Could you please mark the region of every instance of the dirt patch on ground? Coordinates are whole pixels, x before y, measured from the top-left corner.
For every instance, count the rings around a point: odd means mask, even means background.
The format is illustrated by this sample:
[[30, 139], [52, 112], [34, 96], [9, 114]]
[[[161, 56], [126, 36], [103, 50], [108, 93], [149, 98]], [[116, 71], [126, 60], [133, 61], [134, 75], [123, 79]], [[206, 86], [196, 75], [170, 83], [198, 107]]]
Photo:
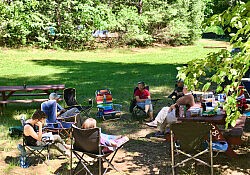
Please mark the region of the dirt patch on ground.
[[200, 39], [199, 42], [204, 43], [209, 46], [213, 45], [218, 46], [225, 47], [229, 47], [230, 45], [230, 43], [228, 42], [226, 42], [222, 40], [207, 39]]
[[[165, 174], [160, 166], [167, 160], [165, 160], [166, 156], [161, 156], [165, 154], [166, 146], [164, 139], [158, 138], [150, 139], [149, 135], [155, 132], [155, 129], [146, 127], [146, 125], [134, 130], [138, 130], [132, 134], [127, 134], [130, 140], [124, 147], [124, 148], [119, 150], [113, 162], [116, 168], [120, 170], [125, 174]], [[0, 156], [2, 161], [0, 161], [0, 174], [25, 174], [30, 175], [37, 174], [41, 175], [46, 174], [61, 174], [65, 175], [70, 174], [69, 168], [70, 166], [70, 160], [62, 156], [58, 158], [57, 156], [61, 154], [56, 151], [52, 151], [51, 160], [46, 162], [48, 165], [45, 164], [45, 162], [35, 165], [33, 165], [28, 168], [22, 168], [18, 166], [19, 162], [19, 152], [16, 148], [11, 151], [6, 152], [4, 151], [0, 151]], [[110, 170], [107, 174], [118, 174], [114, 170]], [[110, 121], [109, 124], [114, 124], [120, 121]], [[74, 158], [75, 162], [78, 159]], [[96, 166], [94, 169], [98, 168]]]
[[[141, 121], [127, 121], [118, 120], [114, 121], [102, 122], [102, 128], [111, 133], [117, 132], [117, 128], [121, 128], [119, 133], [125, 133], [131, 140], [125, 145], [123, 149], [119, 150], [113, 162], [115, 166], [125, 174], [147, 175], [160, 174], [171, 174], [171, 170], [169, 167], [170, 163], [169, 146], [165, 139], [154, 137], [154, 134], [158, 129], [148, 127]], [[59, 152], [52, 152], [51, 159], [48, 166], [44, 163], [33, 165], [28, 168], [24, 169], [18, 166], [19, 160], [19, 153], [17, 149], [14, 148], [10, 151], [0, 151], [0, 174], [9, 174], [14, 175], [23, 174], [29, 175], [58, 174], [66, 175], [70, 174], [70, 160], [62, 156], [58, 158]], [[250, 158], [249, 141], [246, 138], [242, 146], [233, 148], [238, 152], [238, 158], [234, 159], [229, 157], [222, 153], [217, 156], [214, 160], [216, 174], [250, 174], [249, 163]], [[194, 163], [182, 168], [179, 174], [209, 174], [208, 168], [202, 166], [194, 167]], [[97, 165], [95, 164], [91, 167], [97, 175]], [[109, 170], [107, 174], [119, 174], [113, 170]], [[249, 134], [249, 130], [244, 134]], [[74, 162], [75, 164], [76, 158], [75, 157]]]

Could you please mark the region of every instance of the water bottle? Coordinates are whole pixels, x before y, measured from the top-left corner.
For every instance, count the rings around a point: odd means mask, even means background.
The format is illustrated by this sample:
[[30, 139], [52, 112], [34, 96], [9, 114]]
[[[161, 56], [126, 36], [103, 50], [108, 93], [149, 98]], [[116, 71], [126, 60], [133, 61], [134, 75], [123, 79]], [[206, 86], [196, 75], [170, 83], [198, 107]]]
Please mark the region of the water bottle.
[[22, 126], [24, 126], [25, 122], [25, 116], [23, 115], [22, 114], [21, 119]]
[[200, 112], [199, 113], [201, 117], [203, 114], [203, 108], [204, 107], [200, 106]]
[[106, 95], [104, 93], [103, 99], [103, 103], [106, 104]]
[[20, 156], [20, 166], [23, 168], [27, 168], [28, 166], [26, 162], [26, 156]]
[[88, 101], [89, 105], [92, 105], [93, 103], [92, 99], [89, 99]]
[[183, 117], [187, 117], [187, 108], [185, 104], [183, 107]]
[[179, 117], [185, 117], [184, 114], [184, 105], [180, 105], [179, 108]]

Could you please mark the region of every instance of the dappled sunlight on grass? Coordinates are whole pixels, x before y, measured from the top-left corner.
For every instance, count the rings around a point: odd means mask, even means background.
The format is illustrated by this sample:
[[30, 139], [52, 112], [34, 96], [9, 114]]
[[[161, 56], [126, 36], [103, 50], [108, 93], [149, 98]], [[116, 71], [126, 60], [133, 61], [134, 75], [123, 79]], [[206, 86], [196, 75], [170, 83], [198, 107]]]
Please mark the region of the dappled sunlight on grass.
[[[122, 114], [121, 119], [106, 121], [98, 118], [98, 126], [102, 128], [102, 132], [109, 134], [122, 135], [128, 136], [130, 140], [123, 148], [118, 160], [113, 160], [127, 174], [167, 174], [167, 165], [169, 165], [169, 155], [166, 154], [167, 147], [164, 138], [159, 138], [153, 137], [157, 129], [148, 127], [143, 120], [146, 116], [143, 114], [137, 117], [133, 116], [129, 113], [129, 105], [133, 95], [133, 91], [138, 81], [144, 81], [150, 88], [152, 98], [161, 98], [154, 107], [154, 116], [156, 116], [158, 111], [164, 106], [169, 105], [172, 101], [166, 97], [173, 91], [176, 82], [177, 68], [191, 60], [204, 57], [208, 53], [220, 49], [205, 49], [202, 47], [211, 43], [199, 42], [192, 46], [142, 48], [144, 49], [132, 48], [108, 49], [78, 52], [31, 49], [0, 49], [0, 85], [23, 85], [24, 81], [28, 85], [51, 84], [65, 84], [66, 87], [72, 87], [76, 88], [77, 98], [78, 103], [82, 104], [87, 103], [89, 98], [95, 99], [95, 93], [96, 89], [109, 88], [112, 92], [114, 103], [118, 104], [122, 104]], [[24, 114], [26, 119], [31, 117], [34, 110], [40, 108], [40, 104], [8, 104], [0, 118], [1, 122], [0, 127], [0, 154], [2, 162], [0, 162], [0, 169], [4, 166], [4, 170], [0, 172], [8, 173], [19, 172], [25, 174], [38, 174], [41, 172], [49, 174], [69, 174], [69, 161], [56, 158], [51, 161], [53, 166], [47, 166], [43, 164], [32, 166], [27, 169], [23, 169], [14, 165], [11, 161], [18, 160], [18, 151], [16, 145], [22, 142], [22, 138], [11, 138], [8, 134], [8, 128], [12, 126], [21, 126], [20, 117]], [[230, 173], [249, 173], [249, 149], [240, 151], [240, 157], [236, 160], [230, 159], [224, 155], [220, 155], [214, 159], [216, 165], [219, 165], [216, 174], [224, 171]], [[198, 171], [194, 170], [191, 166], [181, 170], [181, 174], [207, 174], [207, 170], [203, 171], [204, 168]], [[94, 105], [90, 115], [92, 117], [96, 117], [97, 107], [94, 99]], [[64, 102], [60, 102], [62, 106], [66, 106]], [[112, 172], [109, 174], [116, 174]]]

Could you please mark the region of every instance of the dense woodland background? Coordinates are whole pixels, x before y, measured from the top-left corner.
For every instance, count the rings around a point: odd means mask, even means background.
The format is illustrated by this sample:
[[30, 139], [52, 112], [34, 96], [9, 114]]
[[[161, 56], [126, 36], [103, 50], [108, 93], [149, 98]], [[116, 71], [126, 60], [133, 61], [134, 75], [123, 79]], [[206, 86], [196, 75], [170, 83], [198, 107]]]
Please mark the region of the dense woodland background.
[[206, 27], [206, 20], [210, 17], [215, 14], [221, 13], [229, 7], [235, 6], [238, 0], [143, 0], [51, 0], [2, 0], [0, 3], [0, 45], [7, 47], [36, 46], [43, 48], [59, 48], [76, 50], [90, 48], [94, 48], [94, 44], [96, 40], [91, 34], [96, 30], [106, 30], [119, 35], [110, 41], [109, 47], [122, 46], [126, 45], [135, 46], [148, 46], [155, 42], [173, 45], [188, 45], [193, 43], [196, 39], [200, 38], [202, 33]]
[[[246, 0], [130, 0], [42, 0], [2, 0], [0, 3], [0, 47], [11, 47], [17, 48], [30, 46], [39, 48], [75, 50], [94, 49], [104, 44], [97, 44], [98, 39], [93, 36], [93, 32], [99, 30], [106, 30], [118, 36], [107, 39], [106, 46], [111, 47], [120, 47], [127, 46], [140, 47], [153, 45], [155, 43], [167, 44], [172, 46], [187, 45], [191, 45], [207, 31], [217, 34], [219, 29], [229, 41], [233, 48], [239, 48], [240, 52], [232, 56], [229, 50], [223, 49], [217, 53], [212, 53], [205, 58], [199, 58], [189, 62], [181, 69], [178, 68], [178, 78], [184, 79], [186, 84], [194, 89], [201, 89], [206, 92], [213, 84], [217, 92], [225, 93], [230, 96], [224, 105], [227, 112], [227, 123], [234, 123], [240, 114], [236, 106], [236, 99], [238, 92], [233, 89], [240, 85], [240, 81], [249, 68], [250, 32], [250, 27], [249, 23], [250, 15], [250, 2]], [[214, 30], [206, 30], [212, 26], [215, 27]], [[229, 82], [225, 83], [228, 78]]]

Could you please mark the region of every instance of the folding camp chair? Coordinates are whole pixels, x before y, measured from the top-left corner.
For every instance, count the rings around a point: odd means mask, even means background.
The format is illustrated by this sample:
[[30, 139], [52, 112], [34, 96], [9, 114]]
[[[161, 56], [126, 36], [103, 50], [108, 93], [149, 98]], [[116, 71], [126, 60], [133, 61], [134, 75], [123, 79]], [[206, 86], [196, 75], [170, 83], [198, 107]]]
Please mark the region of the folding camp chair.
[[184, 95], [182, 91], [183, 91], [184, 83], [185, 82], [181, 79], [179, 80], [176, 81], [176, 82], [174, 91], [167, 97], [171, 99], [172, 99], [172, 103], [174, 104], [178, 99]]
[[[81, 173], [83, 170], [87, 174], [93, 175], [93, 172], [90, 171], [89, 166], [90, 165], [97, 160], [99, 161], [99, 175], [104, 174], [106, 173], [109, 167], [110, 167], [118, 172], [119, 172], [119, 170], [115, 168], [112, 162], [118, 150], [123, 147], [124, 143], [122, 144], [117, 148], [112, 151], [104, 152], [103, 149], [108, 147], [103, 146], [100, 144], [101, 130], [100, 128], [82, 129], [78, 128], [74, 125], [72, 125], [72, 129], [71, 154], [71, 173], [76, 174]], [[75, 155], [78, 160], [78, 162], [75, 168], [73, 170], [72, 165], [72, 153]], [[105, 162], [109, 165], [105, 168], [105, 169], [103, 173], [102, 172], [102, 163]], [[112, 154], [111, 158], [109, 160], [107, 157]], [[88, 157], [92, 157], [91, 161]]]
[[244, 87], [245, 86], [238, 86], [239, 92], [239, 94], [237, 98], [236, 97], [237, 103], [238, 104], [236, 104], [238, 108], [238, 109], [241, 113], [242, 115], [248, 107], [247, 103], [247, 99], [245, 97], [244, 90], [245, 92]]
[[93, 105], [93, 100], [91, 99], [88, 100], [88, 104], [87, 106], [83, 106], [78, 103], [76, 99], [76, 89], [74, 88], [68, 88], [64, 89], [63, 93], [63, 97], [65, 102], [67, 106], [66, 108], [65, 106], [65, 109], [69, 109], [75, 107], [80, 111], [84, 113], [85, 115], [89, 116], [90, 110], [92, 109]]
[[[135, 87], [133, 93], [133, 97], [130, 103], [130, 105], [129, 110], [131, 114], [132, 112], [132, 116], [145, 115], [146, 115], [145, 109], [142, 108], [135, 103], [137, 103], [134, 95], [136, 91], [138, 88], [139, 87]], [[160, 100], [162, 99], [158, 98], [156, 99], [151, 99], [151, 101], [153, 105], [153, 106], [157, 104], [156, 103]], [[149, 92], [149, 86], [145, 86], [145, 90], [146, 88]]]
[[[48, 160], [49, 163], [49, 158], [50, 152], [49, 147], [50, 143], [49, 142], [42, 146], [43, 145], [39, 146], [35, 146], [27, 145], [24, 139], [23, 144], [23, 146], [26, 153], [26, 163], [28, 166], [35, 162], [39, 162], [38, 163]], [[43, 155], [43, 151], [47, 151], [47, 157], [44, 153]], [[31, 157], [35, 156], [34, 157], [34, 158]], [[46, 161], [45, 163], [47, 164]]]
[[[211, 174], [213, 174], [213, 159], [212, 142], [211, 125], [207, 123], [195, 122], [183, 122], [181, 123], [174, 123], [170, 125], [171, 145], [171, 155], [172, 161], [171, 165], [172, 169], [172, 173], [175, 174], [176, 167], [180, 167], [180, 166], [185, 164], [188, 161], [193, 160], [200, 163], [210, 167]], [[184, 160], [177, 162], [174, 160], [178, 157], [179, 158], [182, 156], [187, 157]], [[209, 154], [207, 162], [206, 162], [204, 157], [201, 158], [200, 156], [205, 154]], [[207, 146], [204, 145], [209, 145]]]
[[[29, 145], [27, 143], [23, 134], [23, 141], [22, 145], [20, 144], [18, 144], [18, 148], [21, 154], [20, 161], [21, 159], [20, 165], [21, 163], [21, 167], [25, 168], [31, 165], [32, 163], [37, 162], [39, 163], [44, 161], [47, 160], [49, 161], [50, 150], [49, 149], [50, 142], [48, 142], [44, 145], [39, 146]], [[25, 123], [25, 119], [23, 118], [21, 118], [22, 127], [24, 127]], [[47, 151], [47, 156], [42, 152]]]
[[121, 111], [122, 105], [118, 104], [113, 104], [113, 100], [111, 92], [109, 89], [99, 89], [101, 90], [96, 90], [95, 94], [96, 98], [97, 107], [98, 111], [96, 116], [101, 118], [101, 117], [105, 120], [107, 116], [115, 117], [117, 113], [120, 117], [121, 115]]
[[67, 137], [69, 138], [70, 136], [69, 132], [72, 124], [74, 123], [72, 122], [65, 122], [61, 120], [59, 121], [57, 118], [57, 107], [56, 100], [50, 100], [43, 102], [41, 105], [41, 110], [45, 112], [46, 113], [48, 117], [46, 120], [46, 124], [48, 124], [43, 128], [47, 131], [48, 131], [59, 134], [60, 135], [64, 138]]

